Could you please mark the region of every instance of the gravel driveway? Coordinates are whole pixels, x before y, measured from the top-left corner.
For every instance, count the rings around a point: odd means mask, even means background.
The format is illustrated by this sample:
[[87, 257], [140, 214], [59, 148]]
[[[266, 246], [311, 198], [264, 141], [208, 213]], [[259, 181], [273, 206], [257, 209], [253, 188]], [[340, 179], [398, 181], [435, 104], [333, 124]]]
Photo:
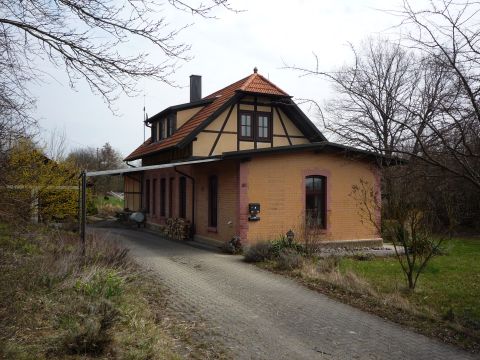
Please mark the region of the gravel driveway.
[[172, 291], [171, 306], [179, 311], [201, 316], [218, 335], [226, 347], [230, 348], [236, 359], [441, 359], [479, 359], [474, 356], [408, 330], [400, 326], [336, 301], [302, 286], [291, 280], [244, 263], [241, 257], [221, 254], [198, 246], [165, 240], [148, 232], [113, 228], [95, 230], [127, 245], [138, 263], [156, 272], [163, 283]]

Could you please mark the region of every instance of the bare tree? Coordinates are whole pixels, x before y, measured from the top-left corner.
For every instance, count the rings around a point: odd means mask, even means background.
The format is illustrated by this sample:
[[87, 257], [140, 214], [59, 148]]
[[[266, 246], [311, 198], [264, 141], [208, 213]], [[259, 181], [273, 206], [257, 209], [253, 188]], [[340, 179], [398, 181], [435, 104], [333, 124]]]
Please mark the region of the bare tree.
[[327, 102], [325, 116], [321, 113], [324, 127], [338, 137], [342, 142], [386, 155], [391, 155], [394, 151], [405, 139], [405, 123], [411, 123], [411, 114], [405, 110], [405, 104], [411, 103], [415, 85], [418, 79], [414, 71], [415, 61], [413, 54], [405, 50], [398, 44], [394, 44], [384, 39], [369, 39], [363, 43], [359, 51], [351, 46], [354, 57], [353, 64], [344, 66], [336, 71], [330, 72], [321, 71], [317, 66], [313, 69], [297, 67], [289, 67], [306, 75], [323, 76], [332, 82], [335, 92], [335, 97]]
[[[72, 88], [80, 81], [85, 81], [93, 92], [100, 94], [110, 107], [121, 92], [135, 94], [137, 81], [142, 78], [149, 78], [171, 84], [170, 76], [178, 61], [188, 60], [190, 45], [177, 41], [179, 32], [190, 24], [177, 28], [171, 28], [161, 13], [163, 5], [168, 4], [178, 9], [191, 12], [202, 17], [212, 17], [215, 7], [230, 8], [227, 0], [208, 0], [202, 3], [191, 0], [182, 1], [166, 0], [162, 2], [147, 0], [85, 0], [81, 1], [63, 0], [0, 0], [0, 149], [8, 148], [10, 143], [35, 129], [36, 122], [31, 113], [35, 100], [26, 88], [31, 81], [37, 81], [44, 75], [37, 65], [39, 61], [48, 61], [56, 67], [64, 69], [69, 78], [69, 84]], [[150, 54], [146, 51], [132, 52], [126, 44], [133, 42], [144, 45], [152, 45], [160, 54]]]
[[66, 151], [67, 143], [67, 138], [65, 128], [61, 130], [55, 127], [50, 134], [49, 138], [44, 147], [45, 149], [46, 156], [50, 159], [57, 162], [64, 160]]
[[[433, 100], [430, 117], [424, 121], [423, 125], [427, 131], [427, 136], [418, 136], [414, 129], [409, 129], [416, 141], [419, 153], [408, 153], [465, 179], [480, 189], [480, 44], [480, 24], [478, 20], [480, 9], [480, 3], [475, 1], [461, 1], [455, 2], [443, 0], [430, 1], [425, 8], [414, 7], [406, 0], [401, 11], [392, 12], [402, 18], [401, 26], [408, 30], [404, 43], [435, 64], [434, 68], [448, 91], [441, 96], [437, 94], [426, 94]], [[409, 109], [413, 114], [415, 110]]]
[[[127, 166], [122, 162], [123, 157], [120, 152], [113, 148], [109, 143], [105, 143], [101, 148], [85, 147], [87, 148], [77, 148], [70, 152], [66, 159], [66, 163], [71, 163], [78, 171], [85, 170], [108, 170], [121, 168]], [[92, 179], [94, 186], [94, 190], [96, 193], [103, 194], [109, 191], [119, 191], [123, 189], [123, 180], [117, 176], [105, 176]]]
[[289, 67], [308, 75], [322, 76], [332, 81], [336, 91], [335, 98], [328, 103], [324, 121], [325, 127], [337, 135], [341, 141], [386, 155], [392, 154], [403, 157], [419, 159], [468, 181], [480, 190], [480, 24], [477, 20], [480, 10], [480, 2], [437, 0], [429, 1], [425, 8], [417, 8], [405, 0], [402, 10], [390, 12], [401, 18], [400, 28], [404, 37], [396, 44], [380, 41], [370, 41], [357, 53], [354, 48], [354, 63], [331, 73], [315, 68]]

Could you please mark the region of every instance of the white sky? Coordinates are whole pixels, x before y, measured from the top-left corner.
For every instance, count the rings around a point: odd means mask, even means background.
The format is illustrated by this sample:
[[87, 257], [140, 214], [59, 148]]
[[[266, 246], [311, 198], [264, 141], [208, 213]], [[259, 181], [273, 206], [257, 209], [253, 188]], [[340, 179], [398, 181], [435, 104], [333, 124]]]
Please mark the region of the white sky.
[[[299, 77], [298, 73], [282, 68], [284, 64], [314, 67], [313, 51], [318, 55], [321, 69], [329, 71], [352, 59], [347, 42], [357, 45], [368, 36], [389, 35], [391, 26], [397, 24], [399, 20], [376, 9], [395, 9], [401, 4], [395, 0], [288, 0], [231, 0], [232, 7], [247, 10], [236, 14], [220, 9], [215, 13], [220, 19], [215, 20], [198, 18], [168, 7], [164, 14], [174, 28], [194, 21], [194, 25], [182, 32], [179, 41], [191, 43], [193, 60], [182, 64], [171, 78], [184, 88], [173, 88], [165, 84], [146, 80], [138, 86], [144, 90], [147, 113], [151, 116], [169, 106], [189, 101], [189, 74], [202, 75], [203, 97], [252, 73], [254, 67], [258, 66], [259, 72], [295, 98], [308, 98], [323, 102], [329, 95], [329, 85], [326, 80], [310, 77]], [[113, 115], [99, 95], [92, 94], [86, 84], [79, 84], [76, 91], [70, 90], [63, 71], [46, 64], [41, 67], [52, 76], [45, 78], [45, 83], [33, 84], [30, 89], [38, 99], [37, 110], [43, 137], [47, 140], [55, 128], [66, 132], [69, 148], [86, 146], [99, 147], [108, 142], [125, 156], [135, 149], [143, 140], [143, 94], [133, 99], [123, 95], [115, 105], [118, 109], [119, 116]], [[311, 119], [315, 121], [315, 114], [304, 108]], [[132, 43], [131, 50], [135, 51], [137, 45]]]

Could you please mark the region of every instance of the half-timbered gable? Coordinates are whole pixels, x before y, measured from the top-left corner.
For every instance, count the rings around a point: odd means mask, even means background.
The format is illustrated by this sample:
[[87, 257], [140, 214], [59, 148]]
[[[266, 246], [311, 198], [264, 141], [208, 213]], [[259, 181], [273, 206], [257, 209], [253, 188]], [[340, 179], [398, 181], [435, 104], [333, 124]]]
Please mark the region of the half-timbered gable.
[[151, 137], [125, 159], [128, 161], [142, 158], [145, 165], [189, 158], [217, 156], [225, 152], [304, 144], [326, 140], [323, 136], [293, 101], [289, 95], [260, 74], [255, 70], [253, 74], [201, 99], [195, 99], [189, 103], [173, 106], [166, 109], [147, 120], [151, 130]]

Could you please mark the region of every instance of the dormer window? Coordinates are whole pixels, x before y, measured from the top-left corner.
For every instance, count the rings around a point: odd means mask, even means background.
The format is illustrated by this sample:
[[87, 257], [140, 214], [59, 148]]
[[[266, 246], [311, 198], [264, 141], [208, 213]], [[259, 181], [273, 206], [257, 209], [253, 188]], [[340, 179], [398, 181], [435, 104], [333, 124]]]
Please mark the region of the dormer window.
[[176, 114], [172, 113], [166, 118], [153, 122], [151, 127], [152, 131], [152, 142], [160, 141], [172, 135], [176, 130]]
[[259, 141], [270, 141], [271, 137], [271, 118], [269, 113], [257, 113], [257, 131], [256, 133], [258, 142]]
[[269, 113], [248, 111], [239, 111], [239, 127], [238, 131], [240, 140], [249, 141], [271, 141], [272, 131], [271, 114]]
[[166, 137], [166, 123], [165, 119], [163, 119], [159, 121], [159, 135], [158, 139], [161, 140], [165, 139]]
[[253, 113], [251, 112], [240, 112], [240, 139], [245, 140], [253, 140], [253, 131], [252, 127]]
[[171, 113], [166, 120], [167, 122], [167, 136], [171, 136], [176, 130], [176, 113]]

